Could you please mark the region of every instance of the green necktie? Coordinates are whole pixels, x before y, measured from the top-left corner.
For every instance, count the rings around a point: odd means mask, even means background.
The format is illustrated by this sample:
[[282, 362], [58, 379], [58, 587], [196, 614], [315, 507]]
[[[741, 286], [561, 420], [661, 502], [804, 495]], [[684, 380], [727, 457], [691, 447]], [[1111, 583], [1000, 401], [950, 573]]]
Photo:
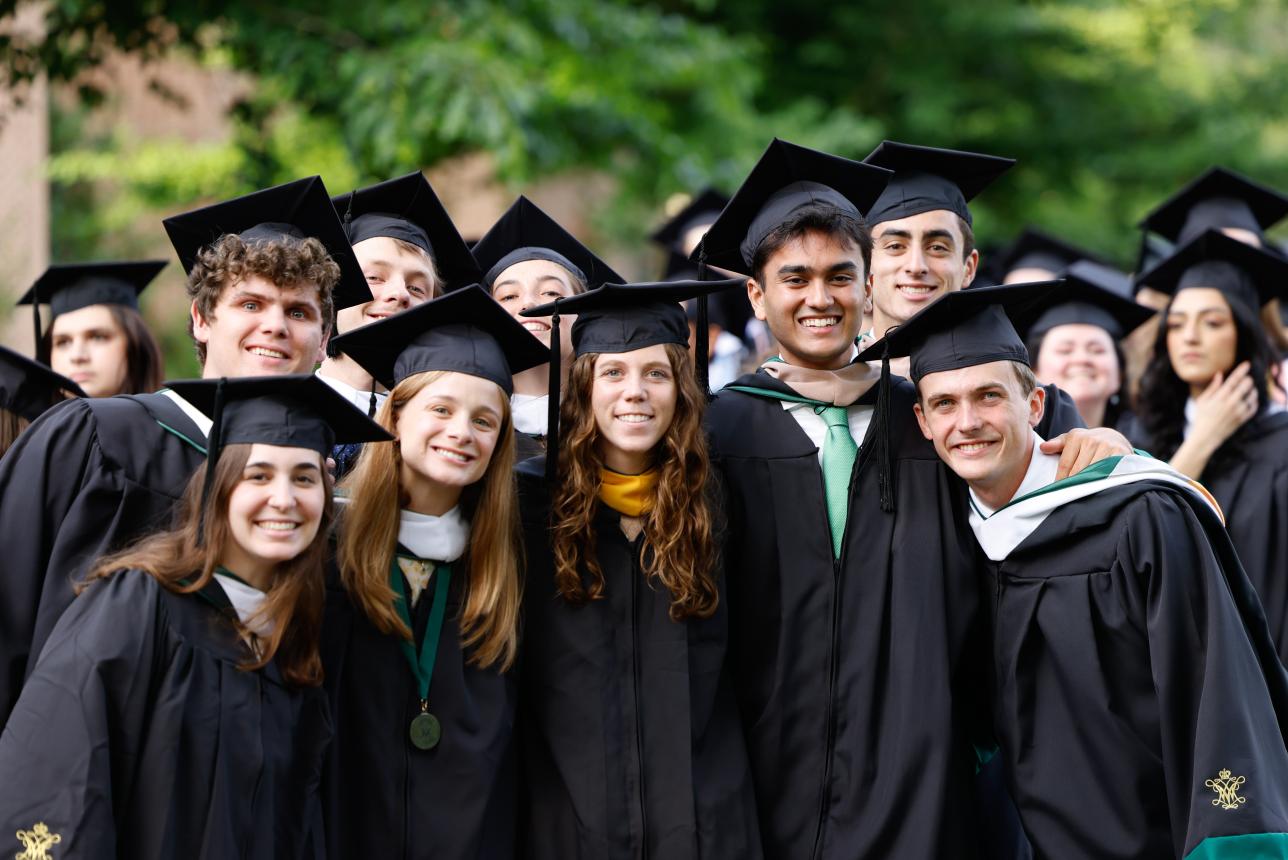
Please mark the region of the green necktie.
[[849, 484], [858, 449], [849, 429], [846, 407], [834, 406], [824, 406], [818, 412], [828, 426], [822, 453], [822, 464], [828, 519], [832, 537], [834, 558], [840, 557], [848, 509]]

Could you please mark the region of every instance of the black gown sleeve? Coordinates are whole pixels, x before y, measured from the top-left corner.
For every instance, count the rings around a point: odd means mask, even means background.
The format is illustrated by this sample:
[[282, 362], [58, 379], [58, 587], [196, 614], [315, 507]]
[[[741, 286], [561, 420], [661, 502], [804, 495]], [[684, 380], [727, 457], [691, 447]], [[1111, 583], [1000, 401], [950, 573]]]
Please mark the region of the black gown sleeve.
[[1218, 527], [1210, 526], [1206, 533], [1195, 512], [1173, 496], [1151, 492], [1134, 510], [1122, 539], [1120, 558], [1131, 558], [1140, 588], [1139, 616], [1145, 623], [1160, 725], [1159, 733], [1174, 845], [1185, 846], [1181, 856], [1188, 856], [1201, 845], [1214, 856], [1254, 856], [1251, 851], [1242, 854], [1229, 837], [1247, 836], [1242, 845], [1288, 851], [1288, 722], [1288, 676], [1274, 653], [1259, 602]]
[[[71, 401], [43, 415], [19, 439], [0, 462], [0, 546], [5, 547], [0, 562], [0, 724], [6, 719], [16, 700], [27, 668], [49, 558], [59, 529], [80, 496], [97, 476], [106, 470], [96, 443], [94, 415], [85, 404]], [[96, 553], [97, 547], [85, 547], [86, 554]]]
[[118, 839], [114, 806], [127, 803], [131, 766], [142, 742], [137, 729], [147, 724], [153, 667], [158, 658], [158, 589], [137, 576], [119, 575], [90, 587], [64, 614], [20, 696], [0, 741], [0, 834], [32, 829], [41, 823], [60, 838], [51, 855], [60, 859], [116, 857]]

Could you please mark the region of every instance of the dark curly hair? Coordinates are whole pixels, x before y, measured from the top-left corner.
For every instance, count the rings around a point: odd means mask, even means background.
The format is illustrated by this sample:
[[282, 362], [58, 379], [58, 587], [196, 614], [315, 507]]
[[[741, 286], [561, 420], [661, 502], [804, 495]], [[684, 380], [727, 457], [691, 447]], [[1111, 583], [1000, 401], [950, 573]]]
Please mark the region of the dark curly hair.
[[[702, 420], [707, 398], [696, 383], [687, 348], [672, 344], [664, 344], [677, 385], [677, 401], [673, 421], [654, 450], [658, 478], [653, 498], [644, 515], [643, 535], [645, 542], [643, 565], [645, 577], [662, 585], [671, 593], [670, 617], [674, 620], [709, 617], [716, 609], [718, 598], [715, 573], [719, 561], [716, 534], [719, 526], [709, 495], [709, 480], [713, 477]], [[600, 434], [590, 402], [597, 354], [584, 354], [573, 361], [561, 409], [562, 445], [558, 480], [552, 502], [552, 542], [556, 584], [562, 597], [575, 605], [602, 598], [606, 583], [597, 559], [594, 520], [599, 504], [603, 460], [596, 447]]]
[[[1167, 460], [1176, 452], [1182, 441], [1184, 425], [1184, 408], [1190, 393], [1190, 386], [1179, 378], [1173, 368], [1167, 346], [1168, 320], [1174, 297], [1161, 314], [1152, 356], [1142, 376], [1138, 404], [1138, 417], [1145, 436], [1147, 449], [1156, 456]], [[1257, 315], [1242, 302], [1227, 300], [1237, 332], [1236, 355], [1230, 369], [1246, 361], [1250, 363], [1250, 373], [1261, 409], [1265, 409], [1269, 401], [1267, 394], [1268, 375], [1279, 360]]]
[[[320, 241], [314, 238], [257, 239], [247, 242], [236, 234], [227, 234], [200, 251], [188, 279], [187, 292], [202, 317], [207, 320], [214, 319], [214, 311], [225, 288], [237, 283], [252, 275], [258, 275], [281, 287], [291, 287], [303, 284], [317, 284], [324, 333], [331, 330], [334, 314], [332, 293], [340, 278], [340, 270]], [[204, 366], [206, 358], [206, 344], [194, 341], [198, 358]], [[188, 333], [193, 336], [193, 322], [189, 317]]]

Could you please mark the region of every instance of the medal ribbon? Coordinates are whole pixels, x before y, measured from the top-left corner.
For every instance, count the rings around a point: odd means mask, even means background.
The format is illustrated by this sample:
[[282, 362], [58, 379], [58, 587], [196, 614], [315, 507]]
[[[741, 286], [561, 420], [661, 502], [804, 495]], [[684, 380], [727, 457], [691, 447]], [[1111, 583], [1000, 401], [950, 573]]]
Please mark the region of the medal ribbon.
[[[433, 674], [441, 631], [444, 623], [451, 565], [435, 563], [435, 581], [433, 602], [425, 635], [418, 654], [412, 642], [400, 639], [400, 645], [417, 679], [419, 696], [424, 711]], [[405, 592], [402, 573], [397, 564], [397, 554], [391, 562], [390, 581], [397, 596], [396, 605], [400, 616], [414, 636], [414, 627], [410, 611], [410, 605]]]

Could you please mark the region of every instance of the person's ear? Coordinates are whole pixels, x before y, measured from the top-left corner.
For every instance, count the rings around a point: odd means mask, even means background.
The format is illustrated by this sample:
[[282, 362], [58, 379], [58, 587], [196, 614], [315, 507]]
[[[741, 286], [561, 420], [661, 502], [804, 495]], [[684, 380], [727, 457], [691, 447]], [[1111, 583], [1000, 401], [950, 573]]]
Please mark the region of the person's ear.
[[929, 425], [926, 419], [920, 402], [914, 403], [914, 412], [921, 430], [925, 439], [933, 443], [933, 437], [931, 433]]
[[204, 317], [198, 307], [197, 301], [195, 299], [191, 302], [190, 309], [190, 316], [192, 324], [192, 336], [195, 341], [205, 344], [209, 342], [210, 334], [210, 324]]
[[766, 322], [767, 318], [764, 306], [764, 291], [756, 279], [752, 278], [747, 280], [747, 294], [755, 316], [759, 320]]
[[1041, 386], [1037, 385], [1029, 396], [1029, 411], [1028, 422], [1031, 427], [1036, 427], [1041, 420], [1044, 413], [1045, 400], [1047, 391]]
[[980, 257], [978, 249], [972, 249], [971, 253], [965, 258], [964, 275], [962, 282], [962, 288], [970, 286], [976, 276]]

